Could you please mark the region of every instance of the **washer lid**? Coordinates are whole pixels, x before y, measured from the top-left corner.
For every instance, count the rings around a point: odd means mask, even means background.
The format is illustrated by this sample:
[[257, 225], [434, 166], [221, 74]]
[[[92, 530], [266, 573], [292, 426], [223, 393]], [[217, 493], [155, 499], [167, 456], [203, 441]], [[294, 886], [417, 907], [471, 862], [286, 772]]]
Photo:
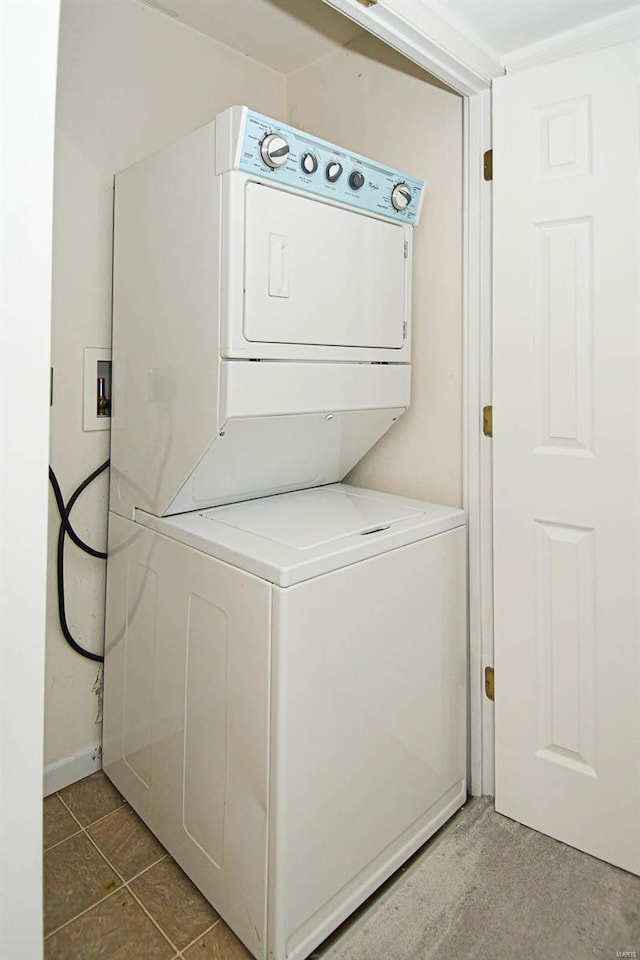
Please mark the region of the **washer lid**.
[[465, 513], [458, 509], [399, 497], [342, 484], [325, 486], [213, 508], [205, 511], [166, 518], [159, 518], [137, 511], [136, 519], [147, 526], [204, 552], [281, 586], [288, 586], [465, 524]]
[[385, 529], [399, 520], [422, 518], [422, 512], [403, 501], [386, 502], [360, 495], [355, 488], [338, 489], [333, 485], [215, 508], [201, 514], [209, 520], [227, 525], [302, 551], [315, 550], [357, 534], [363, 536]]

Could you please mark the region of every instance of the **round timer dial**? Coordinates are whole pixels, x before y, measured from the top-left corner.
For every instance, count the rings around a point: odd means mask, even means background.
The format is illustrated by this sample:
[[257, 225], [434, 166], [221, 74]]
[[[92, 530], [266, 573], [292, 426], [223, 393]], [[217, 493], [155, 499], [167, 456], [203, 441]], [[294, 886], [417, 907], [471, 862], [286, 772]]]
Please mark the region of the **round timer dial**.
[[289, 155], [289, 146], [286, 140], [280, 134], [269, 134], [263, 140], [260, 146], [260, 152], [263, 160], [271, 169], [277, 169], [285, 164]]

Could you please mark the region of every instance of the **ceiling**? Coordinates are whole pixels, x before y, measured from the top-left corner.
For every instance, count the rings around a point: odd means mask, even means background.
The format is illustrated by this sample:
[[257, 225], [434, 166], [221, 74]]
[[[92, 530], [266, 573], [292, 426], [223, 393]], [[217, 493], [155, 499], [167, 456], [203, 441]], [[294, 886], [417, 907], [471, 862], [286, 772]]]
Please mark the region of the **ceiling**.
[[[364, 33], [362, 28], [333, 9], [321, 0], [140, 0], [152, 7], [285, 75], [289, 74], [352, 42]], [[638, 0], [404, 0], [404, 2], [424, 3], [498, 60], [521, 48], [590, 22], [632, 7], [640, 8]], [[394, 0], [380, 0], [381, 7]]]
[[638, 5], [638, 0], [424, 0], [428, 5], [469, 37], [476, 40], [499, 60], [514, 51], [601, 18]]
[[350, 43], [365, 32], [361, 27], [335, 11], [320, 0], [142, 0], [148, 5], [163, 12], [230, 47], [256, 60], [282, 74], [287, 75]]

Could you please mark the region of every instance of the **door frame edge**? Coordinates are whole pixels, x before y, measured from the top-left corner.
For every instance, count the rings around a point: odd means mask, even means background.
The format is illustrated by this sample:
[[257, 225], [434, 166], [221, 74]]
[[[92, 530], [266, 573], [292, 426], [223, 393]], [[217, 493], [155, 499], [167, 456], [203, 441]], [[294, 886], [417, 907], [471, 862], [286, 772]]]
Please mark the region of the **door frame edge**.
[[492, 442], [482, 431], [483, 407], [492, 403], [491, 325], [492, 319], [492, 184], [484, 179], [483, 159], [492, 142], [491, 116], [492, 92], [488, 89], [464, 99], [464, 295], [463, 318], [463, 503], [468, 519], [469, 731], [469, 793], [475, 796], [494, 795], [494, 708], [484, 691], [484, 669], [493, 665]]

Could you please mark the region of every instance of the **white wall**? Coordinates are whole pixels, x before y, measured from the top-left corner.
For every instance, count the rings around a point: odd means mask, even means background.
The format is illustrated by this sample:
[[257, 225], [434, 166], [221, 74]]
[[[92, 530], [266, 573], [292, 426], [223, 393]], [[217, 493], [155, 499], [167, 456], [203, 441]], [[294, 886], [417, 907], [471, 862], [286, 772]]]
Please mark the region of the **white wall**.
[[[110, 346], [112, 182], [113, 173], [203, 123], [233, 103], [247, 103], [269, 115], [285, 115], [285, 78], [134, 0], [62, 0], [56, 136], [52, 363], [55, 369], [54, 404], [51, 415], [51, 460], [66, 497], [108, 454], [108, 432], [82, 432], [83, 349]], [[45, 734], [45, 764], [49, 765], [46, 781], [50, 789], [91, 771], [94, 746], [100, 739], [97, 696], [92, 691], [98, 668], [68, 648], [58, 628], [54, 568], [58, 522], [51, 498], [50, 525]], [[84, 645], [100, 652], [103, 638], [104, 564], [85, 555], [71, 545], [67, 547], [66, 575], [68, 616], [72, 631]], [[79, 534], [102, 549], [105, 542], [107, 506], [105, 475], [87, 491], [74, 513]], [[76, 755], [78, 760], [70, 766], [63, 762]], [[60, 771], [50, 766], [63, 761]]]
[[421, 221], [414, 234], [413, 333], [413, 382], [411, 409], [348, 476], [357, 485], [458, 506], [462, 499], [462, 99], [428, 78], [424, 73], [370, 35], [287, 78], [288, 120], [295, 125], [426, 180], [427, 188]]
[[12, 960], [38, 960], [42, 955], [42, 827], [43, 689], [44, 673], [49, 345], [51, 309], [51, 253], [54, 116], [59, 7], [58, 2], [5, 2], [0, 5], [0, 33], [2, 40], [2, 305], [0, 399], [0, 512], [1, 544], [0, 741], [0, 954]]

